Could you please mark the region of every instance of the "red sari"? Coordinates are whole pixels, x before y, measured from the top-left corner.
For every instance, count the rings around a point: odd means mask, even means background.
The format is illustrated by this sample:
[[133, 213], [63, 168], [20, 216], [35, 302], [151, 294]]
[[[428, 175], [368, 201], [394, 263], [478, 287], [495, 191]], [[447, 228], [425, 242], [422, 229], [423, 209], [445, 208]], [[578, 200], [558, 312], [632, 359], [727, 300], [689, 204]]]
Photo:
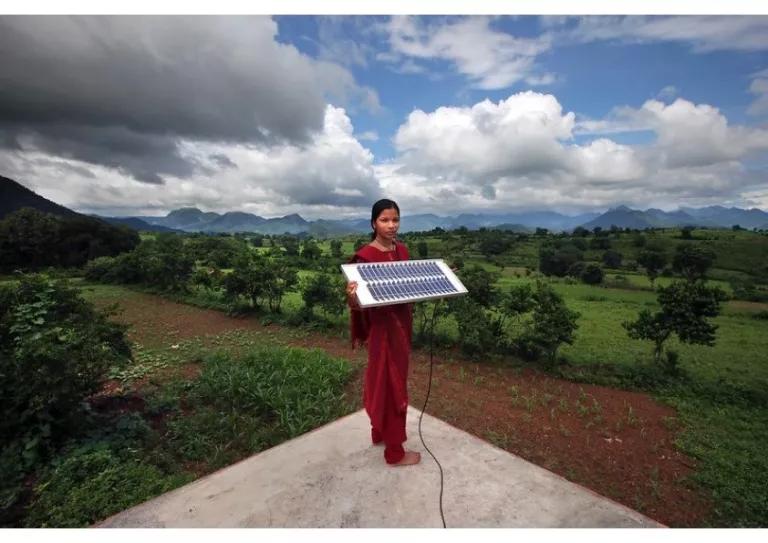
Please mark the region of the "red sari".
[[[368, 343], [368, 363], [365, 374], [363, 396], [363, 403], [371, 421], [373, 443], [385, 443], [385, 459], [390, 464], [399, 462], [404, 455], [403, 443], [407, 438], [405, 431], [406, 411], [408, 406], [407, 381], [412, 334], [412, 304], [398, 304], [364, 309], [351, 308], [351, 337], [353, 345]], [[363, 246], [352, 258], [351, 263], [370, 262], [384, 262], [409, 259], [407, 246], [396, 242], [394, 251], [382, 251], [370, 245]]]

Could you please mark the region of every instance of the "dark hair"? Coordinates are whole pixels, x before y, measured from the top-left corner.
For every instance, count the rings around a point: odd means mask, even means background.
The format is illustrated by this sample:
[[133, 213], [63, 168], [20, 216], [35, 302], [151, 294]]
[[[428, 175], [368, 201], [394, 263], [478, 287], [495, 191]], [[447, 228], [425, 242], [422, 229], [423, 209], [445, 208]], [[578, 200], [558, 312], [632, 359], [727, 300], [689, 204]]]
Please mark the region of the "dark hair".
[[400, 213], [399, 206], [393, 200], [387, 199], [381, 199], [376, 202], [372, 205], [371, 220], [371, 226], [373, 230], [371, 235], [371, 239], [374, 240], [376, 235], [374, 224], [377, 219], [384, 210], [391, 209], [395, 209], [399, 217]]

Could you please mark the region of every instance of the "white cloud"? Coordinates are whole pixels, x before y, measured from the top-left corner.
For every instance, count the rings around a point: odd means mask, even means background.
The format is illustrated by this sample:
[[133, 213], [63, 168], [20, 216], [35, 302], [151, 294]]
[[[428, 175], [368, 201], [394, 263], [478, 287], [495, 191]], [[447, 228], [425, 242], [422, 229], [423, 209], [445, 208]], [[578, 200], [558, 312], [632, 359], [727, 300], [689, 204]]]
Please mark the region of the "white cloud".
[[620, 40], [628, 42], [679, 42], [690, 44], [695, 52], [707, 52], [720, 50], [759, 51], [768, 49], [768, 16], [717, 16], [687, 15], [662, 17], [648, 16], [623, 16], [619, 17], [601, 16], [579, 18], [575, 28], [560, 36], [583, 42], [606, 40]]
[[748, 108], [747, 112], [751, 115], [758, 116], [768, 114], [768, 70], [763, 70], [755, 74], [749, 88], [749, 92], [757, 97]]
[[704, 166], [743, 158], [756, 151], [768, 150], [768, 130], [757, 129], [740, 126], [729, 126], [726, 118], [716, 108], [706, 104], [696, 105], [686, 100], [679, 98], [671, 104], [667, 105], [655, 100], [647, 101], [635, 115], [647, 120], [658, 136], [655, 148], [660, 160], [668, 167]]
[[[470, 17], [443, 24], [424, 25], [417, 17], [395, 16], [384, 27], [388, 34], [391, 50], [390, 54], [378, 55], [379, 59], [397, 62], [404, 57], [441, 60], [453, 63], [459, 73], [469, 78], [475, 87], [483, 89], [499, 89], [508, 87], [519, 81], [527, 80], [529, 84], [547, 85], [554, 81], [552, 74], [537, 74], [535, 64], [536, 57], [550, 48], [549, 38], [545, 35], [534, 38], [520, 38], [491, 28], [491, 19], [487, 17]], [[424, 67], [407, 62], [400, 69], [412, 73]]]
[[768, 150], [768, 131], [740, 126], [731, 126], [717, 108], [704, 104], [697, 105], [679, 98], [669, 105], [651, 99], [637, 109], [627, 106], [616, 108], [606, 120], [581, 121], [582, 132], [590, 121], [593, 132], [653, 131], [657, 138], [650, 143], [629, 145], [604, 137], [578, 144], [573, 137], [578, 127], [573, 112], [564, 112], [556, 97], [526, 91], [495, 103], [486, 100], [469, 107], [441, 107], [432, 112], [414, 111], [400, 127], [394, 141], [399, 154], [392, 162], [374, 167], [385, 192], [409, 202], [414, 212], [454, 213], [458, 210], [491, 211], [531, 208], [571, 211], [592, 210], [624, 203], [644, 208], [677, 205], [701, 205], [744, 201], [739, 194], [761, 183], [759, 175], [746, 169], [741, 161], [753, 153]]

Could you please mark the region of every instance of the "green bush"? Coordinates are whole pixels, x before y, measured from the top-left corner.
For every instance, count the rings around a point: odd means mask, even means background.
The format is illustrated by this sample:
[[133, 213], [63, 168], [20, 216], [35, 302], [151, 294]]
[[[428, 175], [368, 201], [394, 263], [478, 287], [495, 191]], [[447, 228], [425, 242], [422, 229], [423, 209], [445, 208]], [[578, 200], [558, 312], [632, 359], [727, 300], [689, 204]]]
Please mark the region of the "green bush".
[[154, 466], [126, 457], [104, 444], [95, 444], [77, 448], [52, 466], [42, 478], [36, 489], [36, 498], [32, 504], [25, 522], [27, 527], [83, 527], [189, 482], [192, 478], [187, 475], [167, 475]]
[[0, 288], [0, 410], [3, 414], [0, 430], [5, 446], [16, 440], [24, 441], [24, 458], [30, 463], [53, 442], [66, 434], [84, 399], [98, 390], [109, 368], [126, 361], [132, 354], [124, 334], [126, 326], [108, 322], [108, 312], [99, 312], [81, 297], [79, 291], [60, 281], [55, 282], [42, 275], [23, 276], [15, 290], [8, 287]]

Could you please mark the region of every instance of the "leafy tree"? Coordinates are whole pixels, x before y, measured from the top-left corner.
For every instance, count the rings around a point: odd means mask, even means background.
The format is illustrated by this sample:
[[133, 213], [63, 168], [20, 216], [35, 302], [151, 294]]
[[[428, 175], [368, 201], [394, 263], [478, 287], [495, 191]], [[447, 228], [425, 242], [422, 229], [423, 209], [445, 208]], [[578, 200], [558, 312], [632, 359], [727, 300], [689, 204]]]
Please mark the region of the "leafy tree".
[[311, 314], [314, 307], [319, 307], [327, 315], [338, 315], [343, 312], [346, 304], [345, 290], [344, 289], [345, 283], [342, 277], [337, 274], [318, 273], [303, 279], [300, 283], [300, 291], [304, 304], [304, 310], [306, 314]]
[[473, 303], [481, 307], [486, 308], [491, 307], [496, 302], [498, 295], [498, 291], [494, 285], [499, 276], [498, 272], [490, 272], [477, 265], [471, 265], [460, 271], [460, 278], [468, 291], [466, 298], [470, 299]]
[[685, 244], [683, 245], [678, 245], [673, 259], [672, 266], [673, 270], [689, 281], [694, 281], [700, 279], [704, 279], [709, 268], [710, 268], [716, 257], [715, 253], [708, 248], [696, 245]]
[[660, 272], [667, 263], [667, 258], [666, 254], [660, 251], [650, 250], [642, 250], [638, 256], [637, 261], [645, 269], [651, 283], [652, 287], [654, 287], [654, 283]]
[[681, 238], [686, 240], [690, 240], [693, 239], [692, 233], [695, 227], [691, 226], [686, 226], [681, 229]]
[[581, 251], [571, 245], [567, 245], [559, 249], [556, 249], [549, 245], [542, 245], [539, 252], [539, 268], [542, 273], [549, 276], [554, 275], [560, 277], [567, 275], [570, 268], [574, 263], [583, 260]]
[[286, 235], [281, 238], [281, 244], [285, 251], [286, 256], [299, 256], [299, 242], [297, 237]]
[[593, 285], [602, 283], [604, 278], [604, 273], [602, 269], [599, 265], [595, 264], [588, 264], [585, 268], [580, 277], [583, 282], [587, 284]]
[[583, 238], [588, 236], [589, 234], [589, 230], [581, 226], [577, 226], [573, 231], [571, 236]]
[[342, 244], [341, 240], [337, 239], [333, 239], [330, 243], [331, 251], [331, 255], [335, 258], [342, 258]]
[[[706, 319], [718, 316], [720, 309], [720, 303], [727, 298], [724, 292], [719, 288], [706, 286], [702, 281], [676, 281], [667, 287], [659, 287], [658, 292], [658, 300], [661, 307], [660, 311], [653, 313], [646, 309], [641, 311], [636, 321], [627, 321], [622, 324], [627, 331], [630, 338], [654, 341], [654, 361], [658, 364], [664, 365], [662, 358], [665, 343], [674, 332], [682, 343], [714, 346], [716, 326]], [[666, 369], [672, 371], [676, 370], [677, 354], [667, 359]]]
[[619, 268], [622, 263], [623, 255], [617, 251], [611, 250], [607, 250], [603, 255], [602, 259], [605, 266], [609, 268]]
[[418, 242], [417, 246], [417, 250], [419, 258], [424, 259], [428, 258], [428, 252], [429, 254], [428, 245], [425, 240], [424, 242], [423, 240]]
[[313, 239], [307, 239], [302, 243], [301, 256], [304, 258], [310, 260], [316, 260], [320, 258], [322, 254], [322, 252], [316, 241]]
[[594, 250], [607, 250], [611, 248], [611, 240], [606, 237], [600, 237], [596, 236], [591, 239], [589, 243], [590, 248]]
[[637, 247], [638, 248], [644, 248], [647, 242], [647, 238], [642, 234], [638, 233], [638, 234], [634, 236], [632, 242], [633, 246]]
[[83, 216], [71, 217], [62, 217], [41, 212], [31, 208], [22, 208], [0, 220], [0, 268], [5, 270], [24, 269], [33, 270], [50, 266], [80, 266], [89, 260], [101, 256], [113, 256], [132, 249], [138, 245], [140, 240], [137, 232], [122, 226], [114, 226], [97, 219]]
[[567, 308], [563, 298], [550, 286], [538, 280], [536, 291], [532, 294], [535, 302], [532, 325], [519, 340], [523, 345], [530, 344], [545, 354], [548, 363], [553, 364], [556, 360], [557, 351], [563, 343], [572, 344], [574, 340], [574, 333], [578, 326], [576, 322], [580, 314]]
[[135, 252], [141, 264], [144, 283], [155, 285], [167, 290], [183, 290], [187, 288], [187, 283], [193, 272], [195, 265], [194, 258], [186, 248], [182, 237], [172, 233], [161, 233], [153, 240], [147, 240], [140, 245]]

